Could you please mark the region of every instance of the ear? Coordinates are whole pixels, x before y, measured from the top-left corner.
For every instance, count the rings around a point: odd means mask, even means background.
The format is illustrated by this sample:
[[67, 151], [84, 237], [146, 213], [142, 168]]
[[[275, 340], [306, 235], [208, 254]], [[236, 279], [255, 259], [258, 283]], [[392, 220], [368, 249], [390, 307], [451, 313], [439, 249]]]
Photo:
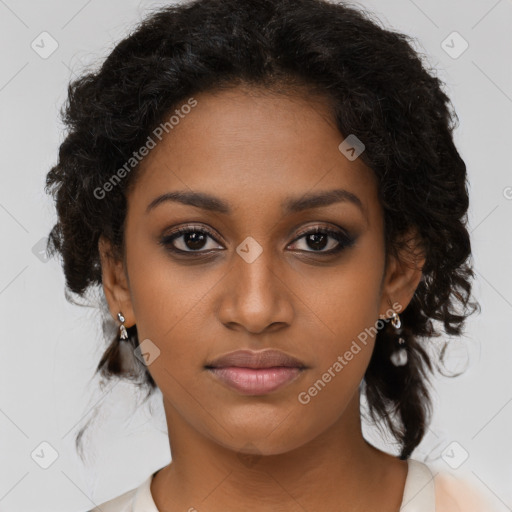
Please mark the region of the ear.
[[425, 263], [424, 247], [422, 241], [415, 228], [411, 228], [406, 234], [401, 237], [401, 247], [396, 255], [390, 253], [388, 256], [388, 263], [383, 280], [380, 309], [380, 318], [386, 318], [390, 317], [390, 307], [398, 313], [406, 309], [411, 300], [422, 277], [422, 270]]
[[117, 314], [121, 312], [125, 319], [125, 326], [130, 327], [134, 325], [135, 321], [127, 276], [123, 262], [114, 256], [111, 244], [102, 234], [98, 242], [98, 248], [100, 256], [102, 272], [102, 282], [103, 288], [110, 312], [113, 318], [118, 322]]

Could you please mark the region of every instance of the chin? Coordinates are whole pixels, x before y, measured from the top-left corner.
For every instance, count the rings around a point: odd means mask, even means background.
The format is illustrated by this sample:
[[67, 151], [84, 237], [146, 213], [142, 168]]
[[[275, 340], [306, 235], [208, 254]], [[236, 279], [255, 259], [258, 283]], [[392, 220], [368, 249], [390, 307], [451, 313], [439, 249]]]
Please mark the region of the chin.
[[[304, 432], [303, 436], [294, 425], [287, 425], [283, 424], [276, 428], [275, 421], [270, 424], [265, 424], [239, 425], [236, 427], [227, 426], [226, 431], [217, 429], [214, 431], [221, 436], [217, 437], [213, 436], [210, 429], [210, 438], [220, 445], [241, 455], [266, 456], [280, 455], [295, 450], [312, 440]], [[225, 432], [227, 431], [232, 435], [230, 436]]]

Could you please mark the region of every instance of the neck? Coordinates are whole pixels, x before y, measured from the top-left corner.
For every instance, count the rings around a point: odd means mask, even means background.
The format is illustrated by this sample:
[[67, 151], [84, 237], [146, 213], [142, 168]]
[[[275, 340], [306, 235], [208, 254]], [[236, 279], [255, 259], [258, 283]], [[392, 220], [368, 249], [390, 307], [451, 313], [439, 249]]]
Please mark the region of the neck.
[[376, 449], [363, 438], [360, 425], [359, 393], [354, 398], [338, 420], [310, 442], [284, 453], [261, 454], [256, 448], [245, 448], [242, 453], [220, 445], [185, 423], [175, 409], [166, 402], [165, 409], [171, 446], [172, 462], [155, 475], [150, 489], [158, 509], [172, 512], [179, 510], [195, 510], [218, 512], [233, 509], [233, 504], [246, 511], [289, 511], [318, 510], [318, 503], [325, 510], [368, 510], [372, 508], [386, 512], [386, 502], [391, 510], [397, 510], [401, 503], [407, 470], [407, 463]]

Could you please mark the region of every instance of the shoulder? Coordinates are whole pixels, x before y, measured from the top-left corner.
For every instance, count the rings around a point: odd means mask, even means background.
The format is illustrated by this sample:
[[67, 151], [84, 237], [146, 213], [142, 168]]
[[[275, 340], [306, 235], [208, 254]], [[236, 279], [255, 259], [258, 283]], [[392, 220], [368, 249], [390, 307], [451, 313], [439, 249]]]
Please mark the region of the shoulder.
[[150, 488], [152, 479], [154, 474], [151, 474], [138, 486], [116, 497], [97, 506], [89, 511], [87, 512], [158, 512], [153, 500], [152, 497]]
[[137, 490], [136, 488], [130, 490], [115, 498], [103, 503], [92, 509], [88, 512], [132, 512], [132, 507]]
[[447, 471], [436, 469], [422, 462], [412, 459], [408, 459], [409, 471], [406, 483], [403, 505], [411, 505], [413, 510], [434, 510], [438, 512], [492, 512], [497, 509], [491, 505], [490, 500], [478, 489], [477, 484], [470, 481], [469, 476], [457, 476]]
[[468, 478], [457, 477], [447, 472], [438, 472], [434, 478], [435, 486], [435, 494], [436, 512], [478, 512], [485, 511], [491, 512], [496, 510], [484, 494], [476, 489], [476, 485], [471, 483]]

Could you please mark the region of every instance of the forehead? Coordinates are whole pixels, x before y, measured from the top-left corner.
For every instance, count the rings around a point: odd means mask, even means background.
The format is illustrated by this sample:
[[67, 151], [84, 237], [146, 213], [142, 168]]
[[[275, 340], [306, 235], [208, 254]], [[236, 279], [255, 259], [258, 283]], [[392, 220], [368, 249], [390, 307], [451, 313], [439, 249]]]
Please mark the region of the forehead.
[[298, 196], [314, 191], [343, 188], [358, 196], [366, 209], [370, 212], [373, 202], [377, 201], [376, 180], [372, 170], [359, 159], [350, 161], [337, 148], [345, 137], [337, 130], [326, 100], [298, 94], [276, 94], [250, 88], [236, 88], [219, 92], [202, 93], [194, 96], [195, 106], [169, 113], [169, 118], [174, 114], [172, 128], [167, 127], [168, 133], [164, 131], [160, 141], [154, 137], [156, 145], [141, 162], [137, 182], [129, 197], [132, 208], [145, 208], [156, 196], [169, 191], [184, 190], [206, 192], [222, 198], [235, 207], [245, 206], [253, 209], [268, 209], [271, 204], [281, 204], [283, 197]]

